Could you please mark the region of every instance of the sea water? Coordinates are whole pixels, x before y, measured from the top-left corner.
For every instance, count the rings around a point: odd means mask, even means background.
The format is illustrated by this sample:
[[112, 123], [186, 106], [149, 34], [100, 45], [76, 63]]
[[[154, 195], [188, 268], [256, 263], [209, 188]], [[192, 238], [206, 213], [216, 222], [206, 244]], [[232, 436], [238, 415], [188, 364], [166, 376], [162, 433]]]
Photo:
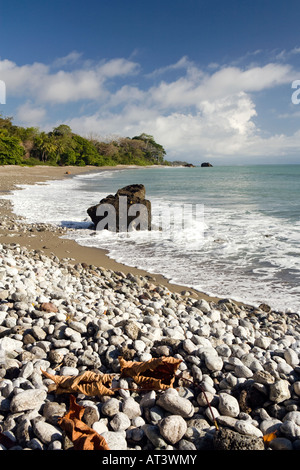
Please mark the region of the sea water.
[[[74, 229], [68, 236], [74, 239], [81, 245], [106, 249], [110, 257], [121, 263], [164, 275], [171, 282], [194, 288], [213, 296], [229, 298], [254, 305], [266, 303], [278, 311], [300, 312], [300, 165], [262, 165], [249, 166], [146, 168], [106, 171], [99, 169], [99, 173], [82, 174], [66, 180], [52, 181], [31, 186], [21, 185], [22, 191], [17, 190], [8, 196], [13, 202], [15, 213], [26, 218], [28, 222], [43, 222], [70, 227]], [[146, 198], [151, 201], [153, 226], [152, 232], [140, 231], [118, 234], [112, 232], [91, 230], [87, 209], [109, 194], [115, 194], [119, 188], [135, 183], [144, 184], [146, 189]]]

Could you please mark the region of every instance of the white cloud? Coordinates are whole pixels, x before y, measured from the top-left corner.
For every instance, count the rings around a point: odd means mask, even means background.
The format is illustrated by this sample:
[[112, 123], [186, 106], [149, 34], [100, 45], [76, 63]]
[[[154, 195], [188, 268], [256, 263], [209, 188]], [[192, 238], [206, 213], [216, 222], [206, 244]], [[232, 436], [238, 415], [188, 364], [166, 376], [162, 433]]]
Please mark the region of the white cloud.
[[99, 77], [107, 79], [107, 78], [111, 78], [130, 75], [138, 73], [140, 66], [136, 63], [122, 58], [113, 59], [108, 61], [104, 61], [98, 66], [97, 70]]
[[6, 60], [0, 61], [0, 78], [6, 82], [8, 94], [15, 96], [23, 96], [40, 102], [61, 103], [76, 102], [82, 100], [96, 100], [106, 95], [103, 85], [107, 80], [118, 77], [122, 77], [136, 73], [138, 66], [136, 63], [123, 59], [113, 59], [108, 61], [104, 61], [99, 64], [95, 64], [87, 68], [76, 69], [68, 72], [62, 70], [52, 73], [49, 66], [40, 63], [36, 63], [29, 65], [19, 66], [14, 62]]
[[8, 96], [19, 96], [34, 95], [34, 92], [40, 88], [43, 80], [49, 73], [49, 68], [47, 65], [39, 63], [35, 63], [28, 65], [19, 66], [14, 62], [7, 60], [2, 60], [0, 63], [0, 73], [1, 79], [5, 81], [7, 89]]
[[53, 62], [52, 66], [57, 68], [64, 67], [64, 66], [76, 63], [82, 57], [82, 53], [80, 53], [76, 51], [73, 51], [67, 55], [63, 57], [58, 58]]
[[102, 81], [94, 70], [81, 71], [75, 71], [71, 73], [60, 71], [54, 75], [49, 75], [44, 78], [42, 87], [38, 91], [40, 101], [55, 103], [63, 103], [74, 102], [82, 100], [95, 100], [105, 93], [102, 86]]
[[202, 100], [214, 100], [233, 95], [242, 92], [256, 92], [280, 85], [291, 81], [291, 69], [290, 65], [268, 64], [263, 67], [255, 67], [250, 69], [242, 70], [236, 67], [225, 67], [212, 74], [202, 73], [184, 76], [175, 81], [171, 82], [162, 81], [159, 86], [152, 90], [152, 97], [162, 107], [175, 107], [198, 105], [201, 107]]
[[[74, 116], [74, 107], [70, 118], [64, 118], [64, 122], [81, 135], [114, 135], [133, 136], [143, 132], [151, 133], [166, 149], [169, 157], [195, 161], [200, 158], [209, 157], [256, 155], [262, 154], [269, 155], [285, 151], [292, 152], [299, 148], [300, 140], [300, 131], [289, 137], [279, 133], [265, 137], [256, 124], [258, 113], [255, 101], [256, 93], [274, 89], [285, 84], [290, 85], [295, 74], [291, 65], [278, 63], [268, 63], [262, 66], [253, 65], [246, 68], [227, 66], [220, 67], [216, 64], [203, 70], [185, 57], [172, 64], [153, 72], [154, 85], [149, 74], [144, 82], [140, 65], [135, 62], [121, 58], [103, 61], [99, 63], [86, 62], [79, 66], [81, 55], [75, 51], [65, 57], [57, 60], [54, 64], [60, 64], [60, 69], [53, 71], [52, 67], [39, 63], [21, 66], [7, 60], [0, 61], [0, 78], [5, 81], [8, 95], [22, 97], [25, 102], [19, 107], [17, 116], [22, 122], [37, 125], [46, 121], [47, 116], [46, 112], [47, 106], [55, 104], [67, 114], [68, 103], [90, 106], [93, 111], [88, 115], [78, 108], [78, 114]], [[76, 69], [66, 71], [64, 65], [76, 64]], [[173, 70], [177, 70], [176, 79], [171, 79]], [[165, 78], [157, 84], [157, 80], [163, 73]], [[61, 121], [61, 115], [57, 120]]]
[[148, 74], [147, 75], [148, 78], [155, 77], [157, 77], [171, 71], [177, 70], [184, 69], [188, 70], [194, 66], [193, 62], [190, 61], [187, 56], [183, 56], [182, 58], [178, 60], [175, 64], [170, 64], [164, 67], [159, 68]]
[[34, 107], [30, 102], [26, 102], [18, 108], [17, 113], [17, 119], [26, 126], [30, 127], [32, 126], [37, 128], [44, 119], [46, 115], [46, 111], [44, 108], [40, 107]]

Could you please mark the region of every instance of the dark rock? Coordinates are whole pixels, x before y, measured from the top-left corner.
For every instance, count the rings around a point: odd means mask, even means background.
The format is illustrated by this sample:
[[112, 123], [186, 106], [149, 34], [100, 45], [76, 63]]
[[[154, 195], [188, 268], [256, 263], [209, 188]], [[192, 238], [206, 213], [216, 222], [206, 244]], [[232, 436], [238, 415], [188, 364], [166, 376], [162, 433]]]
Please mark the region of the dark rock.
[[205, 162], [201, 164], [201, 167], [213, 167], [213, 165], [208, 162]]
[[[145, 199], [145, 187], [141, 184], [133, 184], [120, 189], [119, 189], [115, 195], [109, 195], [100, 201], [100, 203], [89, 208], [87, 212], [97, 230], [107, 229], [112, 231], [121, 232], [134, 230], [151, 230], [151, 204], [149, 200]], [[137, 207], [131, 207], [136, 204], [140, 205], [140, 211]]]
[[197, 450], [208, 451], [214, 450], [214, 447], [213, 434], [208, 433], [203, 436], [197, 438], [194, 442], [195, 445]]
[[133, 360], [134, 357], [136, 353], [137, 352], [133, 349], [129, 349], [131, 348], [127, 345], [121, 345], [118, 347], [119, 355], [121, 356], [126, 360]]
[[21, 421], [17, 426], [15, 433], [15, 435], [19, 443], [23, 446], [24, 446], [33, 438], [32, 427], [30, 420], [26, 418], [25, 418], [21, 420]]
[[263, 407], [266, 401], [266, 397], [263, 393], [258, 390], [251, 383], [251, 385], [242, 390], [241, 390], [240, 394], [238, 398], [240, 409], [243, 412], [250, 414], [254, 409]]
[[243, 412], [250, 414], [252, 410], [250, 406], [249, 399], [249, 395], [247, 390], [243, 389], [240, 394], [238, 401], [239, 401], [240, 410]]
[[99, 420], [99, 414], [96, 409], [91, 406], [86, 406], [84, 412], [82, 419], [82, 420], [88, 427], [92, 428], [93, 424], [97, 421]]
[[56, 402], [46, 402], [43, 408], [43, 415], [48, 423], [55, 425], [59, 424], [58, 423], [58, 420], [64, 416], [66, 412], [66, 406], [64, 403], [60, 404]]
[[268, 305], [264, 303], [259, 305], [259, 309], [267, 313], [270, 313], [271, 311], [271, 307]]
[[217, 430], [214, 436], [214, 449], [217, 450], [261, 450], [265, 450], [263, 439], [247, 435], [243, 435], [236, 432], [232, 430], [224, 428], [219, 428], [221, 429]]

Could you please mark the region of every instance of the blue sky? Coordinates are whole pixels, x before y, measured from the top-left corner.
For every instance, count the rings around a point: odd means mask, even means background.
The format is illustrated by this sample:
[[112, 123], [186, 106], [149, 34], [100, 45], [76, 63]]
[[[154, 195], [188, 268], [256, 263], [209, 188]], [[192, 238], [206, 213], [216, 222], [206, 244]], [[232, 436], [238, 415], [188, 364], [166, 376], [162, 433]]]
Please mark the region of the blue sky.
[[54, 0], [50, 2], [33, 0], [12, 0], [8, 2], [0, 1], [0, 77], [6, 88], [6, 102], [0, 105], [2, 115], [14, 117], [15, 124], [49, 130], [61, 123], [69, 124], [73, 131], [83, 135], [108, 140], [117, 136], [134, 136], [144, 132], [151, 134], [164, 146], [169, 160], [182, 159], [196, 163], [208, 160], [216, 164], [283, 163], [300, 163], [300, 104], [292, 103], [292, 82], [300, 79], [299, 1], [241, 0], [97, 0]]

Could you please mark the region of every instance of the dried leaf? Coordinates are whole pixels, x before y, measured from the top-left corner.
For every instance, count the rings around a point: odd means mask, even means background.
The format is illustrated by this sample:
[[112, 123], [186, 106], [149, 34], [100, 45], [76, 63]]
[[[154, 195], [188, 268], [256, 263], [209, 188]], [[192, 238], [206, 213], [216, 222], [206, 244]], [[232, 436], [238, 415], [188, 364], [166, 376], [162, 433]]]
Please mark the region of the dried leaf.
[[72, 394], [70, 397], [70, 408], [68, 412], [61, 418], [58, 421], [59, 426], [65, 431], [69, 439], [73, 442], [74, 446], [74, 450], [110, 450], [105, 439], [95, 431], [89, 427], [82, 421], [82, 417], [84, 413], [85, 408], [77, 404], [75, 398]]
[[130, 377], [140, 386], [145, 389], [165, 390], [168, 388], [172, 388], [175, 380], [175, 374], [182, 360], [171, 357], [154, 358], [144, 362], [127, 361], [122, 357], [120, 355], [118, 359], [120, 364], [121, 372], [121, 377]]
[[44, 375], [55, 382], [48, 387], [49, 392], [53, 391], [57, 394], [68, 393], [82, 393], [88, 396], [114, 395], [114, 391], [110, 389], [114, 376], [107, 374], [98, 374], [90, 371], [86, 371], [77, 376], [66, 376], [52, 375], [45, 371], [41, 371]]
[[277, 431], [273, 431], [275, 432], [272, 432], [263, 436], [263, 440], [266, 445], [268, 445], [271, 441], [277, 437]]

